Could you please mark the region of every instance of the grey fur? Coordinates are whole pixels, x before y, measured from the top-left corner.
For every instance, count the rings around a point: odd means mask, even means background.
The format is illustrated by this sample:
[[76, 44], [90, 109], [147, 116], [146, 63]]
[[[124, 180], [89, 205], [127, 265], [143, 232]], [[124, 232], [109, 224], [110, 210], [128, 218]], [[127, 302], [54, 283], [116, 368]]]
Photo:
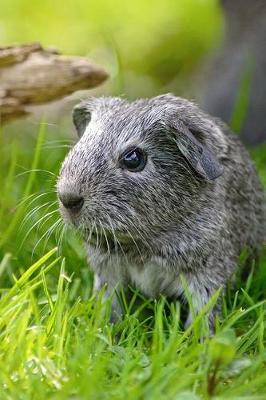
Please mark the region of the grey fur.
[[[184, 276], [192, 293], [194, 308], [197, 313], [220, 286], [225, 284], [236, 269], [242, 248], [257, 249], [261, 246], [265, 232], [265, 209], [264, 194], [249, 156], [239, 141], [223, 123], [205, 114], [193, 103], [169, 94], [149, 99], [141, 99], [131, 103], [120, 98], [93, 98], [83, 102], [74, 111], [74, 121], [81, 137], [63, 163], [58, 182], [58, 192], [84, 196], [85, 202], [79, 214], [60, 206], [64, 219], [83, 231], [86, 241], [89, 262], [95, 274], [95, 291], [107, 283], [107, 296], [117, 287], [135, 286], [146, 296], [157, 297], [161, 294], [173, 298], [182, 297], [184, 292], [180, 277]], [[148, 155], [146, 167], [140, 172], [130, 172], [120, 167], [119, 160], [125, 149], [140, 146]], [[118, 300], [113, 301], [113, 315], [120, 315]], [[84, 130], [86, 115], [90, 121]], [[210, 316], [211, 323], [217, 309]]]

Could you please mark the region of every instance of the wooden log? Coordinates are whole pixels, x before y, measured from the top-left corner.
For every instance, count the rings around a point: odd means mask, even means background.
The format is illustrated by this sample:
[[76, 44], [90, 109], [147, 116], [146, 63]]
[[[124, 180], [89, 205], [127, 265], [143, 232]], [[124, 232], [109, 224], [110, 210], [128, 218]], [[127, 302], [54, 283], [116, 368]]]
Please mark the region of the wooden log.
[[108, 76], [105, 70], [86, 59], [81, 57], [67, 56], [63, 56], [53, 49], [43, 49], [41, 45], [37, 43], [13, 47], [0, 47], [0, 115], [1, 123], [27, 114], [27, 106], [31, 106], [44, 103], [61, 98], [78, 90], [93, 88], [105, 81]]

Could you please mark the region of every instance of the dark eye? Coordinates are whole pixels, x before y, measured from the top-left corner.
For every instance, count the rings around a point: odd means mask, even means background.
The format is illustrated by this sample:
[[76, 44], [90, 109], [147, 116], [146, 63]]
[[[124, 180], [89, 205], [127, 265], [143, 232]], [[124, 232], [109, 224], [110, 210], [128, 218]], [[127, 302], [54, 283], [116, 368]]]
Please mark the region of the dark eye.
[[138, 172], [143, 170], [145, 166], [147, 161], [147, 157], [145, 152], [141, 149], [135, 148], [124, 153], [122, 156], [120, 161], [122, 168], [126, 168], [128, 170], [132, 172]]

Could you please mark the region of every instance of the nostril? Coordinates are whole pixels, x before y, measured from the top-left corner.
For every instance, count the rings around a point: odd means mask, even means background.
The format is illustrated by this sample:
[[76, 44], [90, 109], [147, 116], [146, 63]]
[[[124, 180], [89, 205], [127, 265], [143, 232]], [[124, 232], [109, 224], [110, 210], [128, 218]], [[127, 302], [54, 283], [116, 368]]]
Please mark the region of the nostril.
[[84, 203], [84, 198], [81, 196], [71, 193], [59, 193], [58, 196], [64, 207], [71, 210], [77, 211], [81, 210], [82, 207]]

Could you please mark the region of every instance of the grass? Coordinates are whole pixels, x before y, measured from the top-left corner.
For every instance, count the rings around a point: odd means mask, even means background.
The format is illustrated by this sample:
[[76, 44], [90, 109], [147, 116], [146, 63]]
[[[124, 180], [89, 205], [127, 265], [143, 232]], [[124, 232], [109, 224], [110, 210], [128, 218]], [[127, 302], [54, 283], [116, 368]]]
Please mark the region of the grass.
[[[147, 302], [150, 316], [141, 318], [138, 311], [127, 312], [124, 319], [114, 325], [109, 325], [110, 304], [92, 296], [91, 291], [92, 278], [87, 266], [81, 240], [71, 232], [60, 242], [61, 226], [54, 225], [55, 230], [48, 230], [57, 222], [58, 214], [55, 199], [54, 185], [60, 162], [66, 153], [69, 143], [59, 135], [57, 141], [49, 142], [50, 136], [43, 121], [37, 141], [31, 137], [14, 139], [2, 133], [0, 155], [1, 206], [0, 211], [0, 285], [1, 289], [0, 308], [0, 399], [158, 399], [194, 400], [199, 399], [266, 399], [266, 360], [265, 337], [266, 309], [265, 285], [266, 279], [266, 254], [262, 256], [259, 269], [249, 276], [247, 282], [240, 282], [238, 291], [229, 288], [223, 303], [223, 313], [217, 324], [216, 334], [203, 340], [205, 321], [204, 312], [199, 315], [188, 330], [184, 331], [180, 322], [180, 310], [178, 305], [167, 305], [163, 298], [156, 302]], [[251, 151], [266, 184], [266, 157], [263, 147]]]

